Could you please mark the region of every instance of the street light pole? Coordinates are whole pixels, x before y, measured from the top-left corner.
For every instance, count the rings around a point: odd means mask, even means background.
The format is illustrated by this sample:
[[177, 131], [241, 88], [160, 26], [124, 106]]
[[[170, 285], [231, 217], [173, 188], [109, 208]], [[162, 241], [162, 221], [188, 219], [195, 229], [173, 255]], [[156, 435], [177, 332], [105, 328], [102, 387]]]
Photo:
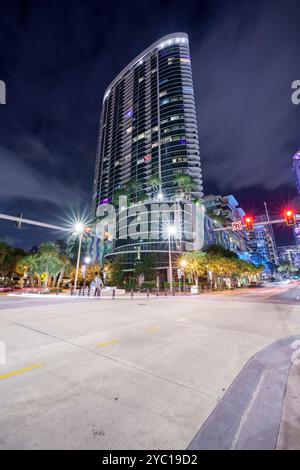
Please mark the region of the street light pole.
[[169, 248], [169, 276], [170, 288], [170, 292], [172, 292], [173, 282], [173, 277], [172, 264], [171, 247], [171, 235], [170, 230], [168, 234]]
[[84, 260], [85, 264], [84, 280], [83, 285], [83, 296], [85, 295], [86, 281], [86, 274], [87, 274], [86, 272], [87, 268], [89, 265], [91, 261], [91, 257], [90, 256], [86, 256]]
[[79, 236], [79, 244], [78, 251], [77, 262], [75, 276], [74, 286], [73, 290], [74, 294], [76, 294], [77, 282], [78, 278], [79, 264], [80, 263], [81, 247], [82, 241], [83, 231], [80, 231]]

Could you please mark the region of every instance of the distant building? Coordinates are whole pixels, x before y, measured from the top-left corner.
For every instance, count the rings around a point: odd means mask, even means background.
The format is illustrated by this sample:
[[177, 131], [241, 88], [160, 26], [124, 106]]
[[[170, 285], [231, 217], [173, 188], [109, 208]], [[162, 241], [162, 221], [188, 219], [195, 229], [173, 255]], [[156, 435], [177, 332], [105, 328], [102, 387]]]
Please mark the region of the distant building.
[[300, 151], [299, 149], [293, 157], [293, 166], [292, 170], [296, 185], [299, 196], [300, 194]]
[[[238, 201], [231, 195], [223, 196], [210, 194], [203, 197], [207, 218], [214, 221], [219, 224], [219, 227], [229, 225], [235, 221], [243, 221], [245, 213], [241, 207], [240, 209]], [[210, 228], [211, 224], [206, 220], [205, 227], [205, 239], [207, 244], [212, 244], [214, 238], [219, 238], [222, 242], [218, 244], [222, 244], [227, 248], [238, 253], [244, 252], [248, 250], [246, 233], [244, 230], [240, 231], [221, 231], [215, 232], [215, 237], [210, 234]]]
[[298, 268], [300, 268], [300, 247], [296, 245], [292, 245], [290, 246], [278, 246], [277, 251], [278, 249], [278, 255], [280, 264], [284, 264], [286, 263], [294, 266]]
[[223, 226], [218, 221], [211, 217], [206, 214], [204, 220], [204, 242], [205, 246], [212, 245], [221, 245], [225, 248], [235, 252], [238, 256], [242, 257], [248, 250], [247, 242], [245, 238], [241, 232], [236, 232], [229, 230], [214, 230], [219, 229]]
[[[293, 165], [292, 170], [298, 194], [299, 197], [300, 195], [300, 151], [299, 149], [293, 157]], [[293, 231], [296, 244], [300, 246], [300, 223], [298, 223], [294, 226]]]
[[218, 195], [205, 195], [204, 198], [204, 204], [208, 215], [216, 215], [216, 216], [224, 219], [224, 222], [230, 223], [234, 221], [243, 220], [245, 213], [239, 206], [238, 202], [233, 195], [222, 196]]
[[278, 266], [278, 258], [275, 239], [273, 230], [272, 225], [260, 225], [258, 224], [267, 221], [266, 215], [256, 216], [255, 221], [254, 230], [250, 232], [247, 232], [247, 235], [249, 248], [253, 253], [257, 253], [271, 263]]

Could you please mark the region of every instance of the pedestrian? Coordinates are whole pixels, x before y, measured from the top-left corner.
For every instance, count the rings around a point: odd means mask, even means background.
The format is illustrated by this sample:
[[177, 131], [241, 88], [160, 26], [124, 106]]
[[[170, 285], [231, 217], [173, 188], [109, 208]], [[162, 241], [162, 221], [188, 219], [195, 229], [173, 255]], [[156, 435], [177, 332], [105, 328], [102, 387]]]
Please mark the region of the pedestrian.
[[95, 289], [94, 296], [100, 296], [101, 292], [101, 290], [103, 286], [104, 285], [102, 280], [98, 272], [95, 272], [95, 276], [94, 281]]

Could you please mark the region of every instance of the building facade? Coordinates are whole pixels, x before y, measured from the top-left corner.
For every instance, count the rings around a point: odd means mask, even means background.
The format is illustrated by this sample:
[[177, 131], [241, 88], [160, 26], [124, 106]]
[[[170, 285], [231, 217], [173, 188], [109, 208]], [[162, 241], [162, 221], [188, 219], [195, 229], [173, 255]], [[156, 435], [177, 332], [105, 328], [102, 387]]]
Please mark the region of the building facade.
[[[103, 211], [103, 206], [116, 202], [116, 197], [130, 187], [131, 195], [130, 204], [135, 204], [155, 202], [178, 202], [176, 195], [180, 189], [175, 175], [187, 174], [192, 180], [194, 185], [189, 191], [188, 199], [202, 199], [203, 192], [197, 126], [193, 87], [191, 61], [188, 37], [185, 33], [174, 33], [161, 38], [136, 57], [112, 82], [106, 90], [103, 101], [97, 152], [92, 205], [93, 216], [97, 218]], [[116, 218], [116, 239], [111, 253], [119, 253], [145, 250], [146, 245], [151, 252], [151, 244], [161, 242], [161, 250], [166, 252], [163, 240], [143, 241], [143, 235], [133, 241], [120, 239], [118, 221], [131, 216], [119, 206]], [[157, 178], [157, 187], [153, 190], [152, 178]]]
[[173, 180], [174, 174], [187, 173], [198, 183], [194, 192], [198, 196], [202, 196], [202, 181], [191, 64], [188, 37], [185, 33], [175, 33], [161, 38], [140, 54], [114, 79], [105, 92], [102, 108], [93, 193], [93, 211], [95, 215], [98, 205], [112, 200], [116, 191], [121, 189], [130, 181], [134, 181], [144, 190], [150, 193], [149, 180], [150, 176], [158, 176], [162, 181], [162, 189], [166, 196], [171, 196], [177, 191]]
[[296, 152], [296, 153], [293, 157], [293, 163], [292, 170], [293, 174], [297, 189], [298, 194], [300, 195], [300, 150]]
[[300, 247], [296, 245], [293, 245], [289, 246], [278, 246], [278, 255], [280, 264], [288, 264], [293, 266], [299, 269], [300, 267]]
[[218, 195], [210, 195], [212, 194], [204, 196], [204, 202], [205, 208], [208, 214], [214, 215], [223, 218], [224, 222], [225, 223], [229, 224], [234, 221], [243, 221], [243, 217], [245, 216], [245, 212], [243, 210], [239, 205], [238, 201], [234, 197], [233, 195], [222, 196]]
[[251, 252], [258, 254], [273, 265], [278, 265], [278, 257], [276, 244], [273, 230], [272, 225], [259, 224], [267, 221], [267, 215], [262, 215], [260, 216], [256, 216], [254, 230], [247, 233], [248, 239], [248, 245]]
[[[300, 151], [299, 149], [293, 157], [293, 162], [292, 171], [296, 185], [297, 190], [298, 194], [298, 198], [300, 195]], [[296, 244], [300, 246], [300, 224], [299, 222], [294, 226], [293, 231]]]

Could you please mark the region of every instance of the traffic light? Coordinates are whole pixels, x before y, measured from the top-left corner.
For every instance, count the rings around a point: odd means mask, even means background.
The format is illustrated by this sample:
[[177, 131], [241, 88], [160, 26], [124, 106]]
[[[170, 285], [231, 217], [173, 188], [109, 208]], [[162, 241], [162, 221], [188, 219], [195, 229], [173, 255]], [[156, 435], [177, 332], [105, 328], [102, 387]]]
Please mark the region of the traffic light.
[[246, 230], [249, 231], [253, 231], [254, 229], [254, 221], [253, 217], [249, 215], [245, 215], [244, 218], [244, 223], [246, 227]]
[[23, 215], [22, 213], [18, 213], [17, 216], [20, 220], [17, 221], [15, 225], [17, 227], [15, 228], [21, 229], [22, 227], [22, 221]]
[[293, 210], [292, 209], [288, 209], [284, 211], [284, 213], [286, 224], [287, 226], [291, 226], [295, 225], [296, 221], [295, 220], [295, 215]]

